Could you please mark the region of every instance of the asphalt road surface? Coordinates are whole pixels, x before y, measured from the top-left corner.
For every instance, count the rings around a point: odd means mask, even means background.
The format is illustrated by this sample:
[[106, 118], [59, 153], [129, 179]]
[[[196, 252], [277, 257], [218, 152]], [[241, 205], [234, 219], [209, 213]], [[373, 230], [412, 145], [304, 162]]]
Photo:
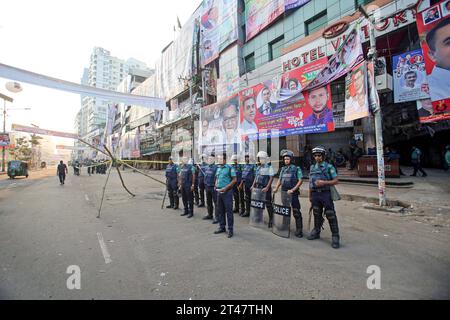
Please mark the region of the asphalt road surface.
[[[140, 174], [124, 171], [125, 184], [138, 196], [132, 198], [122, 189], [116, 171], [111, 174], [100, 219], [96, 218], [106, 175], [69, 175], [65, 185], [61, 187], [56, 176], [32, 180], [3, 180], [0, 184], [0, 299], [244, 299], [450, 299], [450, 229], [434, 225], [414, 215], [391, 214], [363, 209], [362, 203], [341, 201], [337, 204], [342, 246], [338, 251], [331, 248], [331, 237], [327, 221], [320, 240], [310, 241], [293, 237], [286, 239], [276, 236], [269, 231], [250, 227], [247, 219], [235, 215], [235, 236], [228, 240], [225, 234], [213, 235], [216, 226], [202, 219], [206, 210], [195, 208], [195, 218], [180, 217], [181, 210], [161, 209], [164, 187]], [[379, 266], [381, 289], [368, 289], [367, 282], [371, 274], [367, 273], [368, 266]], [[306, 234], [308, 203], [301, 198]], [[80, 272], [78, 290], [74, 279], [78, 267]]]

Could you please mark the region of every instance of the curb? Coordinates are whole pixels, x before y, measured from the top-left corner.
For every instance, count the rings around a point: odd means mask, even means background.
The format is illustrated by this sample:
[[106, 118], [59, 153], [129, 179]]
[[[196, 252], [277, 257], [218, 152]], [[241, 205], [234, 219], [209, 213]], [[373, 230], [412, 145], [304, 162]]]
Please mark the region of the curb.
[[[371, 197], [356, 195], [348, 194], [344, 194], [340, 193], [341, 199], [347, 201], [360, 202], [364, 202], [370, 204], [378, 205], [380, 200], [376, 197]], [[387, 198], [386, 203], [387, 207], [395, 207], [410, 208], [411, 204], [398, 200], [388, 199]], [[301, 194], [300, 197], [303, 198], [308, 198], [309, 200], [309, 195]]]

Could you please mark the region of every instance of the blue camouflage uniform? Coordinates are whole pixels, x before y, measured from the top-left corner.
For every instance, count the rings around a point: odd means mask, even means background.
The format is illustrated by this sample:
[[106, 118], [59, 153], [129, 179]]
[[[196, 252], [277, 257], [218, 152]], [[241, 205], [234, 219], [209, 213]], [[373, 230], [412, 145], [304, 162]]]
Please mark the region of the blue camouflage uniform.
[[[286, 192], [294, 188], [297, 184], [303, 177], [302, 172], [300, 168], [292, 164], [288, 166], [284, 166], [281, 170], [280, 174], [281, 186], [282, 191]], [[299, 197], [300, 193], [298, 189], [291, 195], [292, 199], [291, 204], [292, 205], [293, 213], [296, 223], [296, 236], [302, 236], [303, 223], [301, 211], [301, 206], [299, 201]]]
[[251, 193], [251, 188], [253, 184], [255, 178], [256, 168], [255, 164], [250, 164], [250, 163], [244, 165], [242, 175], [243, 186], [245, 197], [245, 213], [241, 216], [248, 216], [250, 215]]
[[239, 164], [231, 164], [234, 169], [236, 173], [237, 182], [233, 187], [234, 208], [233, 210], [234, 214], [239, 212], [242, 216], [245, 210], [244, 197], [244, 191], [243, 189], [239, 190], [238, 187], [240, 184], [242, 180], [242, 166]]
[[195, 173], [195, 169], [193, 165], [189, 164], [183, 164], [179, 171], [180, 181], [180, 185], [184, 210], [182, 216], [187, 215], [191, 218], [193, 215], [193, 191], [191, 191], [191, 187], [194, 185]]
[[[204, 181], [206, 193], [207, 210], [207, 214], [206, 218], [212, 219], [213, 217], [214, 207], [216, 207], [217, 196], [215, 188], [216, 177], [217, 167], [215, 164], [209, 164], [206, 168], [205, 172]], [[215, 220], [217, 221], [217, 215]]]
[[330, 186], [323, 186], [319, 187], [315, 184], [317, 180], [330, 181], [338, 177], [335, 168], [330, 164], [325, 161], [319, 164], [315, 164], [311, 165], [309, 179], [309, 185], [311, 192], [311, 202], [313, 207], [314, 219], [314, 234], [320, 235], [321, 229], [324, 221], [323, 216], [324, 213], [329, 222], [332, 235], [337, 236], [339, 235], [338, 223], [334, 205], [331, 195]]
[[[257, 167], [255, 177], [255, 187], [259, 189], [263, 189], [267, 187], [270, 180], [270, 178], [274, 176], [274, 172], [273, 167], [269, 164], [265, 164]], [[266, 193], [266, 197], [265, 201], [269, 217], [269, 228], [272, 227], [273, 219], [272, 193], [272, 188], [270, 187]]]
[[177, 191], [178, 191], [178, 185], [177, 177], [179, 168], [178, 165], [174, 164], [169, 164], [166, 168], [165, 174], [166, 178], [166, 185], [170, 201], [170, 207], [173, 208], [178, 208], [179, 203], [179, 199]]

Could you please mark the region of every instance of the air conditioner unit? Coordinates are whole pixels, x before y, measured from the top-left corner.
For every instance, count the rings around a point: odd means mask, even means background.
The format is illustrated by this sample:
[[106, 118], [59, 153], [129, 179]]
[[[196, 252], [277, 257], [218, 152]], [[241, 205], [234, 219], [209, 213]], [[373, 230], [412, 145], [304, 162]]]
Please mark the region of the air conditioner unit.
[[391, 75], [387, 73], [385, 73], [376, 77], [375, 80], [377, 90], [381, 93], [389, 92], [393, 90], [393, 79]]

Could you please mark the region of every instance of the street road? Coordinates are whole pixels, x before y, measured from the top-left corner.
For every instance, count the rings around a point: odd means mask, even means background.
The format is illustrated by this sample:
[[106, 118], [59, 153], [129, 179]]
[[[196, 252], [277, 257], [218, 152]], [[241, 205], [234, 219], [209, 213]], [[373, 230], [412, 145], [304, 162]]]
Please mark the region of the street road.
[[[255, 229], [248, 225], [248, 219], [235, 215], [235, 236], [228, 240], [225, 234], [213, 235], [216, 226], [202, 219], [206, 210], [195, 208], [194, 219], [180, 218], [181, 210], [161, 209], [163, 186], [139, 174], [126, 170], [124, 176], [127, 186], [138, 196], [131, 198], [122, 188], [116, 172], [112, 172], [100, 220], [96, 218], [106, 175], [78, 176], [69, 175], [65, 185], [61, 187], [55, 174], [42, 179], [0, 180], [0, 299], [275, 299], [450, 299], [450, 229], [444, 226], [437, 226], [416, 215], [391, 214], [363, 209], [362, 203], [341, 201], [337, 204], [342, 246], [339, 250], [332, 249], [328, 222], [322, 234], [322, 239], [314, 241], [292, 237], [288, 239], [277, 237], [268, 230]], [[381, 289], [369, 290], [367, 286], [367, 268], [373, 265], [379, 266], [381, 273]], [[66, 272], [69, 266], [79, 266], [81, 289], [68, 290], [67, 280], [71, 275]], [[306, 230], [309, 205], [303, 197], [301, 201]]]

